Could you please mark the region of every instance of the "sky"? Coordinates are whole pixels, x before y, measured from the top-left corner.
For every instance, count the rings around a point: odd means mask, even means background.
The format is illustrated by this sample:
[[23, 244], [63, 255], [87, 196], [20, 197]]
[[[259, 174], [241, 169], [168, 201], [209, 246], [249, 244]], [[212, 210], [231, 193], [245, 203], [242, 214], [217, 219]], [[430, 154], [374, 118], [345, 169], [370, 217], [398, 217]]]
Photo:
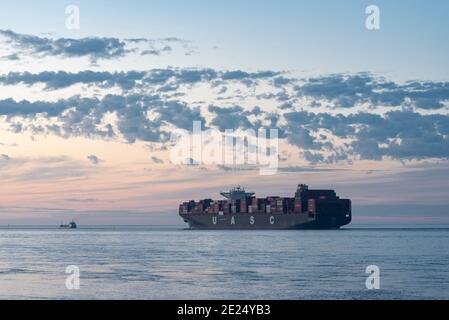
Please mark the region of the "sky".
[[[312, 187], [335, 188], [339, 195], [353, 199], [355, 223], [397, 223], [430, 224], [449, 223], [448, 177], [449, 161], [449, 42], [448, 1], [343, 1], [166, 1], [44, 1], [19, 1], [0, 1], [0, 224], [55, 224], [75, 218], [79, 224], [183, 224], [177, 214], [178, 204], [186, 200], [219, 197], [219, 192], [235, 185], [243, 185], [261, 197], [271, 195], [293, 196], [297, 183], [307, 183]], [[241, 135], [247, 130], [278, 129], [277, 173], [263, 176], [258, 166], [196, 163], [191, 165], [173, 163], [171, 153], [176, 144], [171, 136], [175, 131], [192, 132], [195, 120], [204, 128], [222, 132], [229, 129]], [[366, 7], [376, 5], [379, 9], [379, 30], [368, 30]], [[73, 28], [73, 12], [65, 13], [70, 4], [79, 9], [79, 28]]]

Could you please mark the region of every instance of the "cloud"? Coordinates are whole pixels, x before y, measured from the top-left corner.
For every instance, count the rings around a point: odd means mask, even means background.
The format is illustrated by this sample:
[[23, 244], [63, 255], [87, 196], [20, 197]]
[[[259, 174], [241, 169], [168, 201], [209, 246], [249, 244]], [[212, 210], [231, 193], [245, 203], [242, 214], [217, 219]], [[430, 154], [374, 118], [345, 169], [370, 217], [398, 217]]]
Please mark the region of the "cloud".
[[0, 100], [0, 115], [11, 116], [34, 116], [38, 114], [44, 114], [50, 117], [59, 115], [65, 110], [71, 107], [79, 106], [78, 102], [79, 103], [86, 103], [91, 99], [80, 99], [76, 97], [64, 100], [60, 100], [56, 102], [38, 101], [34, 102], [30, 102], [26, 100], [16, 101], [10, 98], [4, 100]]
[[[46, 71], [38, 73], [22, 72], [11, 72], [0, 76], [0, 84], [7, 85], [15, 85], [22, 84], [30, 86], [37, 84], [43, 84], [47, 90], [61, 89], [69, 87], [76, 84], [91, 85], [95, 85], [103, 89], [115, 87], [119, 87], [126, 90], [159, 86], [175, 90], [184, 85], [191, 85], [202, 82], [207, 83], [215, 81], [215, 86], [221, 83], [226, 83], [225, 76], [228, 72], [224, 72], [206, 68], [168, 68], [166, 69], [155, 69], [144, 71], [110, 72], [105, 71], [97, 72], [89, 70], [82, 71], [75, 73], [71, 73], [63, 71]], [[263, 73], [245, 73], [245, 77], [237, 79], [233, 79], [233, 81], [244, 81], [248, 79], [261, 79], [263, 76], [270, 77], [271, 73], [261, 72]]]
[[[35, 120], [45, 118], [49, 122], [45, 124], [39, 124], [33, 121], [29, 124], [22, 123], [17, 119], [9, 125], [12, 132], [19, 133], [29, 130], [34, 134], [46, 134], [51, 133], [66, 138], [74, 136], [99, 137], [107, 139], [115, 138], [119, 133], [127, 142], [132, 143], [138, 140], [142, 141], [163, 142], [168, 140], [171, 132], [162, 128], [168, 125], [192, 131], [192, 121], [200, 121], [205, 124], [205, 120], [198, 108], [191, 107], [183, 102], [175, 100], [167, 100], [158, 95], [108, 95], [101, 99], [93, 98], [81, 98], [77, 96], [52, 102], [38, 101], [30, 102], [26, 100], [16, 101], [12, 99], [0, 100], [0, 115], [8, 118], [19, 117]], [[107, 114], [115, 114], [115, 120], [107, 119]], [[149, 116], [150, 111], [154, 116]]]
[[159, 56], [164, 53], [167, 53], [173, 51], [173, 48], [170, 46], [167, 45], [159, 49], [154, 48], [149, 50], [145, 50], [141, 52], [142, 57], [143, 56], [148, 55]]
[[27, 72], [18, 73], [14, 72], [0, 76], [0, 83], [7, 85], [11, 85], [24, 84], [30, 86], [37, 84], [44, 84], [46, 89], [62, 89], [77, 84], [83, 84], [87, 85], [96, 84], [101, 87], [105, 88], [109, 88], [114, 86], [118, 86], [124, 89], [131, 89], [135, 87], [137, 82], [143, 79], [148, 74], [145, 72], [139, 72], [135, 71], [125, 72], [96, 72], [88, 70], [76, 73], [68, 73], [64, 71], [55, 72], [51, 71], [45, 71], [40, 73], [34, 74]]
[[100, 163], [101, 162], [103, 162], [103, 160], [102, 160], [95, 155], [89, 155], [88, 157], [87, 155], [87, 159], [93, 164], [96, 165]]
[[249, 73], [241, 70], [237, 70], [233, 71], [230, 71], [224, 72], [222, 76], [223, 80], [236, 80], [247, 79], [251, 79], [256, 80], [254, 79], [270, 78], [274, 77], [280, 74], [281, 74], [281, 72], [271, 71], [261, 71], [253, 73]]
[[171, 124], [179, 128], [187, 130], [192, 130], [192, 123], [195, 121], [205, 122], [204, 118], [201, 114], [200, 108], [191, 107], [187, 104], [179, 101], [172, 101], [174, 100], [163, 103], [160, 107], [155, 108], [154, 112], [159, 116], [156, 118], [157, 122], [163, 122]]
[[1, 154], [0, 156], [0, 160], [9, 161], [11, 158], [9, 156], [5, 154]]
[[14, 54], [11, 54], [1, 57], [1, 60], [16, 61], [20, 60], [20, 58], [18, 54], [16, 53], [12, 53]]
[[227, 129], [236, 129], [240, 128], [247, 129], [252, 128], [253, 126], [248, 119], [244, 112], [243, 108], [239, 106], [229, 107], [225, 108], [212, 105], [208, 106], [208, 111], [216, 115], [212, 120], [211, 124], [217, 127], [223, 131]]
[[311, 136], [310, 130], [302, 126], [299, 126], [294, 129], [295, 130], [287, 131], [287, 138], [288, 140], [291, 144], [299, 146], [304, 149], [312, 149], [314, 150], [321, 149], [323, 145], [321, 142], [317, 141], [317, 139]]
[[272, 80], [273, 85], [276, 87], [283, 87], [286, 85], [288, 85], [297, 81], [297, 79], [282, 77], [284, 76], [278, 76]]
[[324, 99], [333, 103], [338, 108], [351, 108], [358, 104], [368, 103], [375, 108], [380, 105], [389, 106], [401, 106], [408, 104], [424, 109], [438, 109], [444, 107], [443, 101], [449, 100], [449, 82], [412, 81], [401, 84], [386, 80], [380, 77], [376, 77], [369, 73], [348, 74], [336, 74], [325, 76], [303, 79], [303, 84], [295, 86], [298, 97], [310, 97], [316, 99]]
[[10, 30], [0, 30], [0, 35], [8, 39], [8, 42], [12, 44], [15, 48], [22, 50], [41, 57], [48, 56], [75, 57], [88, 57], [92, 60], [117, 58], [122, 57], [126, 54], [126, 43], [116, 38], [98, 37], [91, 37], [78, 39], [62, 38], [55, 39], [30, 35], [16, 33]]
[[152, 156], [151, 159], [152, 162], [156, 164], [163, 164], [164, 162], [163, 160], [154, 156]]
[[[381, 106], [386, 106], [394, 108], [416, 108], [428, 110], [437, 110], [446, 107], [449, 103], [449, 83], [444, 82], [416, 81], [400, 84], [376, 77], [368, 73], [364, 73], [352, 75], [338, 74], [307, 79], [289, 79], [279, 76], [280, 72], [268, 71], [260, 71], [251, 73], [240, 70], [222, 71], [206, 68], [169, 68], [144, 71], [110, 72], [105, 71], [97, 72], [88, 70], [75, 73], [47, 71], [35, 74], [27, 72], [12, 72], [0, 76], [0, 83], [6, 85], [24, 84], [30, 86], [42, 83], [47, 90], [60, 89], [77, 84], [88, 85], [95, 85], [100, 89], [118, 87], [126, 91], [155, 89], [160, 92], [172, 92], [179, 93], [180, 86], [189, 86], [202, 83], [213, 87], [222, 86], [219, 95], [224, 94], [232, 83], [240, 83], [246, 86], [257, 86], [259, 80], [269, 80], [267, 87], [255, 96], [260, 100], [275, 100], [281, 103], [280, 108], [285, 109], [292, 108], [299, 98], [307, 98], [311, 108], [327, 105], [335, 109], [341, 108], [349, 109], [362, 104], [367, 104], [368, 108], [375, 109]], [[279, 90], [274, 92], [270, 88]], [[302, 84], [292, 85], [298, 82]]]
[[[122, 39], [111, 37], [89, 37], [77, 39], [67, 38], [53, 38], [17, 33], [11, 30], [0, 30], [0, 36], [6, 39], [6, 44], [10, 44], [14, 50], [20, 50], [20, 53], [26, 53], [35, 57], [45, 57], [50, 56], [68, 58], [87, 57], [93, 62], [102, 59], [116, 59], [121, 58], [131, 53], [139, 52], [143, 55], [159, 55], [170, 52], [174, 49], [169, 44], [180, 44], [186, 55], [195, 52], [190, 41], [177, 38], [145, 39], [147, 38]], [[18, 60], [17, 51], [4, 58], [11, 60]], [[149, 48], [134, 47], [145, 43]]]
[[[380, 160], [386, 157], [401, 160], [410, 159], [449, 158], [449, 114], [429, 113], [432, 108], [446, 105], [446, 83], [417, 81], [400, 84], [377, 78], [367, 73], [352, 75], [340, 74], [294, 81], [301, 84], [292, 85], [292, 80], [282, 80], [277, 84], [289, 86], [272, 95], [269, 83], [280, 78], [279, 73], [264, 71], [251, 73], [238, 70], [232, 71], [222, 71], [204, 68], [169, 68], [144, 71], [112, 72], [99, 72], [87, 71], [76, 73], [55, 72], [29, 73], [11, 73], [0, 77], [0, 84], [24, 84], [44, 83], [48, 88], [61, 88], [77, 83], [96, 84], [104, 88], [115, 86], [131, 89], [121, 94], [108, 94], [101, 98], [84, 98], [76, 96], [51, 102], [7, 99], [0, 100], [0, 116], [4, 116], [12, 132], [19, 133], [28, 131], [34, 134], [53, 134], [66, 138], [77, 136], [117, 139], [130, 143], [138, 141], [167, 143], [174, 127], [192, 131], [192, 121], [198, 121], [220, 130], [233, 129], [254, 129], [264, 126], [279, 129], [279, 136], [293, 146], [298, 148], [301, 156], [311, 163], [332, 163], [357, 159]], [[244, 105], [245, 99], [250, 100], [257, 96], [252, 89], [240, 92], [243, 103], [221, 106], [213, 102], [206, 108], [208, 101], [197, 102], [183, 101], [176, 95], [166, 96], [166, 90], [180, 91], [180, 86], [190, 86], [197, 83], [213, 83], [212, 87], [220, 88], [225, 83], [243, 80], [265, 79], [264, 84], [256, 88], [268, 98], [278, 99], [279, 95], [299, 94], [311, 100], [300, 110], [291, 99], [288, 106], [272, 109]], [[368, 103], [368, 107], [361, 111], [339, 113], [335, 112], [336, 104], [347, 112], [360, 103]], [[376, 104], [393, 106], [390, 111], [374, 112]], [[326, 104], [324, 100], [333, 102], [332, 112], [323, 111]], [[133, 91], [147, 84], [146, 90]], [[320, 105], [320, 112], [316, 111], [316, 104]], [[268, 85], [267, 92], [262, 91]]]
[[147, 55], [159, 56], [161, 53], [161, 51], [159, 50], [154, 49], [150, 50], [145, 50], [141, 52], [141, 54], [142, 56]]
[[[449, 158], [449, 115], [442, 115], [438, 114], [426, 115], [409, 111], [392, 111], [382, 115], [363, 113], [352, 114], [347, 116], [322, 113], [301, 112], [292, 112], [284, 115], [287, 121], [286, 125], [281, 128], [290, 143], [309, 151], [303, 155], [311, 162], [335, 162], [346, 159], [353, 155], [357, 156], [362, 159], [379, 160], [385, 156], [398, 159]], [[315, 132], [321, 129], [325, 129], [337, 137], [342, 138], [348, 138], [353, 141], [341, 147], [339, 147], [320, 137], [310, 135], [311, 131]], [[334, 152], [331, 156], [325, 157], [321, 154], [309, 150]]]
[[[404, 159], [449, 158], [449, 115], [439, 114], [424, 114], [405, 110], [391, 111], [382, 115], [362, 112], [347, 115], [301, 111], [292, 111], [281, 114], [268, 112], [255, 108], [249, 111], [240, 106], [226, 107], [210, 105], [207, 110], [213, 116], [209, 125], [220, 130], [257, 128], [262, 126], [259, 120], [249, 120], [249, 116], [256, 114], [263, 117], [270, 127], [279, 127], [280, 137], [302, 150], [303, 158], [312, 163], [324, 162], [328, 163], [355, 158], [377, 160], [387, 157]], [[207, 117], [199, 109], [179, 100], [167, 100], [158, 95], [135, 95], [107, 95], [103, 99], [74, 97], [53, 102], [0, 100], [0, 114], [15, 119], [11, 124], [11, 131], [18, 133], [28, 130], [35, 134], [46, 134], [51, 133], [67, 138], [74, 136], [99, 137], [107, 139], [115, 139], [120, 135], [130, 144], [138, 140], [163, 143], [168, 141], [170, 134], [170, 126], [191, 131], [193, 121], [201, 121], [204, 125]], [[29, 120], [44, 118], [51, 120], [49, 124], [37, 123], [21, 123], [17, 117], [23, 117]], [[337, 143], [328, 137], [329, 135], [347, 142]], [[115, 120], [104, 118], [108, 114], [115, 114]]]

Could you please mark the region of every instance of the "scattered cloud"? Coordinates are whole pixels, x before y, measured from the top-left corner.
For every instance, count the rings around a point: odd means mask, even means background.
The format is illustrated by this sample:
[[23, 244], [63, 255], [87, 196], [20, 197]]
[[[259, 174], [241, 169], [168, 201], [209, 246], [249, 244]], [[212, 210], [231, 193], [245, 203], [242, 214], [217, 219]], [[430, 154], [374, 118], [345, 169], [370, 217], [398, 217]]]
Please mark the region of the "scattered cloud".
[[90, 155], [86, 157], [88, 158], [87, 159], [94, 165], [96, 165], [100, 163], [101, 162], [103, 162], [103, 160], [102, 160], [95, 155]]
[[0, 30], [0, 35], [6, 38], [13, 47], [27, 53], [41, 57], [50, 56], [73, 57], [88, 57], [94, 61], [101, 59], [109, 59], [123, 57], [127, 52], [126, 47], [126, 43], [116, 38], [96, 37], [91, 37], [78, 39], [60, 38], [53, 39], [53, 38], [42, 37], [17, 33], [11, 30]]
[[[292, 144], [307, 150], [322, 150], [334, 153], [326, 158], [321, 153], [305, 153], [305, 157], [314, 162], [321, 161], [336, 162], [358, 155], [361, 159], [380, 160], [385, 156], [398, 159], [449, 158], [449, 115], [436, 114], [426, 115], [411, 111], [392, 111], [382, 115], [371, 114], [362, 112], [346, 116], [339, 114], [334, 116], [326, 113], [313, 113], [302, 111], [300, 112], [291, 112], [284, 115], [288, 123], [282, 128], [286, 137]], [[336, 146], [324, 137], [309, 134], [323, 129], [335, 136], [342, 139], [347, 139], [351, 141], [341, 146]]]
[[17, 61], [21, 59], [20, 58], [18, 54], [16, 53], [12, 53], [14, 54], [11, 54], [1, 57], [1, 60], [13, 61]]
[[[0, 84], [7, 85], [14, 85], [23, 84], [29, 86], [42, 83], [47, 90], [63, 89], [76, 84], [91, 85], [97, 85], [100, 89], [105, 89], [113, 87], [119, 87], [126, 90], [159, 86], [176, 90], [182, 85], [191, 85], [203, 82], [208, 83], [214, 82], [214, 86], [231, 81], [239, 81], [246, 84], [250, 81], [258, 79], [270, 79], [274, 73], [266, 72], [244, 73], [241, 71], [227, 71], [223, 72], [211, 69], [203, 68], [169, 68], [165, 69], [154, 69], [146, 71], [111, 72], [103, 71], [98, 72], [89, 70], [72, 73], [61, 71], [56, 72], [52, 71], [45, 71], [40, 73], [20, 72], [11, 72], [0, 76]], [[238, 73], [241, 77], [229, 79], [227, 73]]]
[[153, 156], [152, 155], [151, 160], [152, 162], [156, 164], [163, 164], [164, 162], [163, 160], [157, 157]]
[[[195, 52], [194, 48], [191, 41], [175, 38], [148, 39], [144, 38], [126, 39], [121, 39], [113, 37], [89, 37], [76, 39], [68, 38], [47, 37], [17, 33], [11, 30], [0, 30], [0, 36], [5, 39], [4, 43], [11, 46], [11, 49], [19, 51], [4, 57], [9, 60], [19, 60], [18, 53], [25, 54], [35, 57], [41, 58], [50, 56], [54, 57], [71, 58], [87, 57], [94, 63], [100, 60], [118, 59], [132, 53], [139, 52], [143, 55], [152, 55], [156, 56], [173, 51], [172, 45], [176, 44], [180, 45], [185, 54], [189, 55]], [[144, 45], [147, 47], [142, 47], [138, 45]]]
[[424, 109], [438, 109], [444, 107], [444, 101], [449, 100], [449, 82], [417, 81], [410, 81], [403, 84], [399, 84], [380, 77], [376, 77], [369, 73], [359, 73], [357, 74], [336, 74], [325, 76], [304, 79], [302, 84], [295, 87], [298, 96], [316, 99], [324, 99], [331, 103], [337, 108], [351, 108], [358, 104], [367, 103], [374, 107], [381, 106], [413, 106]]
[[260, 100], [274, 100], [281, 103], [280, 109], [289, 109], [300, 98], [308, 99], [310, 108], [326, 106], [336, 109], [348, 109], [365, 104], [373, 110], [382, 106], [396, 108], [416, 108], [426, 110], [435, 110], [446, 108], [449, 103], [449, 82], [413, 81], [401, 84], [390, 81], [365, 73], [351, 75], [341, 74], [304, 79], [298, 79], [284, 78], [280, 72], [269, 71], [247, 72], [241, 70], [221, 71], [208, 68], [169, 68], [165, 69], [154, 69], [146, 71], [130, 71], [124, 72], [92, 71], [88, 70], [75, 73], [46, 71], [40, 73], [20, 72], [11, 72], [0, 76], [0, 84], [7, 85], [13, 85], [24, 84], [30, 86], [42, 83], [47, 90], [62, 89], [76, 84], [95, 85], [102, 89], [118, 87], [124, 90], [128, 90], [157, 88], [159, 92], [177, 91], [182, 86], [204, 83], [214, 87], [220, 86], [219, 96], [229, 91], [229, 85], [236, 82], [249, 86], [256, 86], [260, 80], [269, 80], [269, 86], [255, 96]]
[[[449, 115], [441, 114], [422, 114], [418, 112], [404, 110], [392, 111], [382, 114], [362, 112], [347, 115], [301, 111], [291, 111], [281, 114], [269, 113], [255, 109], [248, 111], [239, 106], [225, 107], [210, 105], [207, 110], [212, 116], [210, 126], [223, 130], [228, 129], [247, 129], [261, 127], [259, 120], [250, 120], [249, 116], [257, 114], [280, 129], [280, 137], [286, 139], [290, 144], [303, 150], [302, 157], [313, 163], [324, 162], [331, 163], [355, 158], [377, 160], [387, 157], [403, 159], [449, 158]], [[52, 102], [37, 101], [33, 102], [8, 99], [0, 101], [0, 115], [15, 119], [11, 124], [11, 131], [16, 132], [30, 131], [34, 134], [55, 134], [66, 138], [74, 136], [99, 137], [111, 140], [121, 135], [129, 144], [136, 141], [167, 142], [170, 135], [168, 125], [191, 131], [193, 121], [200, 121], [206, 123], [206, 116], [200, 109], [178, 100], [166, 100], [158, 95], [131, 95], [127, 96], [109, 95], [102, 99], [73, 97], [69, 99]], [[52, 119], [51, 123], [20, 123], [17, 117], [32, 119], [48, 118]], [[106, 120], [107, 114], [115, 114], [115, 120]], [[332, 137], [338, 139], [341, 143], [335, 142]], [[328, 134], [319, 134], [324, 131]]]
[[[125, 91], [121, 94], [107, 94], [100, 98], [75, 96], [55, 101], [25, 100], [17, 101], [11, 98], [0, 100], [0, 115], [5, 118], [11, 131], [17, 133], [28, 131], [34, 135], [43, 134], [53, 134], [66, 138], [77, 136], [117, 139], [130, 143], [138, 141], [167, 143], [174, 127], [191, 131], [193, 121], [200, 121], [205, 125], [223, 130], [230, 129], [254, 129], [262, 127], [279, 127], [280, 137], [297, 149], [300, 156], [311, 164], [351, 161], [358, 159], [380, 160], [386, 157], [399, 160], [437, 158], [449, 159], [449, 114], [443, 111], [447, 109], [449, 101], [449, 83], [416, 81], [400, 84], [366, 73], [352, 74], [336, 74], [306, 79], [285, 78], [282, 73], [271, 71], [248, 72], [240, 70], [223, 71], [206, 68], [169, 68], [144, 71], [110, 72], [83, 71], [78, 73], [56, 72], [43, 72], [34, 74], [26, 72], [0, 75], [0, 85], [24, 85], [44, 84], [47, 90], [65, 88], [75, 84], [95, 85], [102, 89], [120, 87]], [[193, 102], [183, 98], [181, 87], [200, 83], [219, 89], [220, 93], [215, 101]], [[220, 106], [220, 94], [234, 90], [236, 84], [248, 91], [237, 90], [241, 104], [230, 101]], [[275, 101], [281, 102], [278, 108], [254, 106], [247, 107], [250, 99]], [[384, 110], [378, 109], [385, 106], [390, 107]], [[172, 90], [175, 94], [167, 95]]]
[[217, 115], [213, 119], [211, 124], [217, 127], [223, 131], [227, 129], [234, 129], [243, 128], [245, 129], [252, 128], [252, 125], [246, 116], [243, 108], [239, 106], [227, 107], [220, 107], [211, 105], [208, 107], [208, 111]]

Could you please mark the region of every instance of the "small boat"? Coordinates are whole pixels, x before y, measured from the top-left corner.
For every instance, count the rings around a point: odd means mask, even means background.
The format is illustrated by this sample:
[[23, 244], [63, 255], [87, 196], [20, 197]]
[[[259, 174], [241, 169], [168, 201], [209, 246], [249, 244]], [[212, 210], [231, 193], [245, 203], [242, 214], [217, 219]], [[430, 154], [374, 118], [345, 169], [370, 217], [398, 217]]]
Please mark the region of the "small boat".
[[72, 220], [69, 224], [65, 224], [61, 223], [60, 228], [67, 229], [75, 229], [77, 228], [77, 224]]

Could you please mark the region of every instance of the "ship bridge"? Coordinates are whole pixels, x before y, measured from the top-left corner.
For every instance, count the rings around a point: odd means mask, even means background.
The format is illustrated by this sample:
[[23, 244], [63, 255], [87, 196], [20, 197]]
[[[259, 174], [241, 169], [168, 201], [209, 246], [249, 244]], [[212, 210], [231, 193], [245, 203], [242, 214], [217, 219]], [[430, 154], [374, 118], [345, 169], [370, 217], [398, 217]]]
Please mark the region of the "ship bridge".
[[230, 200], [240, 200], [245, 199], [248, 197], [252, 197], [256, 193], [252, 192], [246, 192], [245, 189], [239, 186], [237, 187], [232, 189], [228, 192], [221, 192], [220, 194], [224, 197]]

